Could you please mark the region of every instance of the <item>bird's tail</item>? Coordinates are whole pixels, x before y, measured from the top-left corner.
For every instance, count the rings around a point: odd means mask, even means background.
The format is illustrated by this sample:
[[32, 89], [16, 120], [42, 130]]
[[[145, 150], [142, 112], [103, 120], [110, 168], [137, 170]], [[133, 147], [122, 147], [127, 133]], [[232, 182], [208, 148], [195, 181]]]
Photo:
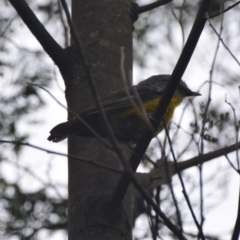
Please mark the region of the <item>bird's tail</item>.
[[69, 135], [73, 135], [80, 131], [81, 127], [82, 129], [82, 124], [77, 120], [72, 120], [70, 121], [69, 121], [59, 124], [53, 128], [50, 132], [50, 136], [48, 138], [49, 141], [58, 142], [62, 141], [63, 140], [69, 136]]

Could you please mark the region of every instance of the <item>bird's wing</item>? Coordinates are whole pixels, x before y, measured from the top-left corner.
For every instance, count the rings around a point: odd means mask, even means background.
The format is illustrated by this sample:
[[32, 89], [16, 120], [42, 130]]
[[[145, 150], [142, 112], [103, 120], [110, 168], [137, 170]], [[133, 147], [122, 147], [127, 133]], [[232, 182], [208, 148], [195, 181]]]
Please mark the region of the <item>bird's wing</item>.
[[[138, 85], [136, 88], [139, 97], [136, 96], [135, 92], [132, 88], [132, 87], [127, 90], [129, 90], [129, 94], [127, 94], [125, 89], [119, 90], [114, 92], [110, 95], [102, 100], [102, 105], [103, 109], [107, 112], [108, 111], [126, 108], [133, 107], [133, 101], [138, 107], [141, 105], [139, 101], [140, 98], [142, 102], [150, 101], [154, 96], [156, 93], [156, 96], [160, 97], [162, 95], [163, 91], [159, 91], [159, 89], [155, 89], [151, 86], [142, 85]], [[97, 113], [98, 111], [96, 107], [94, 107], [84, 111], [81, 115], [84, 117]]]

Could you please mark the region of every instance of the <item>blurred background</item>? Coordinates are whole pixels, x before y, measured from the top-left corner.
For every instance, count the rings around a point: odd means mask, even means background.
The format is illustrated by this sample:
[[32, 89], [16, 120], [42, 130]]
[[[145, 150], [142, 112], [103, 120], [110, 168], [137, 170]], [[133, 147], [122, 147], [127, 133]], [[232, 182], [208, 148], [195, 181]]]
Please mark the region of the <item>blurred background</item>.
[[[180, 161], [228, 146], [239, 141], [240, 93], [239, 67], [240, 53], [239, 29], [240, 17], [238, 5], [222, 15], [209, 19], [183, 78], [191, 90], [200, 92], [203, 96], [187, 100], [176, 110], [169, 129], [176, 157]], [[45, 149], [67, 154], [67, 140], [56, 144], [47, 141], [49, 130], [57, 124], [67, 119], [67, 112], [44, 91], [37, 87], [28, 86], [27, 83], [39, 84], [48, 90], [65, 106], [64, 83], [57, 68], [25, 25], [9, 2], [4, 0], [0, 4], [0, 139], [29, 143]], [[0, 144], [0, 238], [12, 240], [25, 239], [56, 239], [60, 240], [67, 239], [67, 158], [17, 144]], [[198, 9], [199, 1], [175, 0], [166, 5], [142, 14], [134, 25], [133, 39], [134, 53], [133, 85], [152, 75], [159, 74], [171, 74], [190, 31]], [[229, 239], [236, 220], [238, 204], [239, 188], [239, 155], [237, 151], [205, 163], [199, 170], [198, 166], [185, 170], [182, 174], [186, 189], [197, 217], [201, 223], [201, 214], [204, 215], [203, 229], [207, 239]], [[50, 33], [61, 46], [69, 46], [70, 38], [69, 31], [64, 14], [58, 0], [33, 0], [27, 1], [34, 12]], [[154, 214], [143, 200], [136, 195], [135, 201], [133, 239], [170, 239], [174, 238], [166, 227], [155, 219]], [[178, 176], [174, 176], [171, 183], [180, 213], [180, 222], [189, 239], [196, 239], [198, 232], [184, 198]], [[163, 185], [149, 192], [169, 218], [177, 224], [179, 219], [172, 194], [168, 185]], [[157, 138], [153, 140], [146, 154], [155, 161], [162, 157], [173, 160], [164, 131]], [[234, 0], [225, 1], [215, 0], [210, 12], [210, 16], [220, 12], [238, 2]], [[149, 172], [155, 165], [144, 160], [138, 171]], [[144, 5], [152, 2], [147, 0], [138, 0], [138, 5]]]

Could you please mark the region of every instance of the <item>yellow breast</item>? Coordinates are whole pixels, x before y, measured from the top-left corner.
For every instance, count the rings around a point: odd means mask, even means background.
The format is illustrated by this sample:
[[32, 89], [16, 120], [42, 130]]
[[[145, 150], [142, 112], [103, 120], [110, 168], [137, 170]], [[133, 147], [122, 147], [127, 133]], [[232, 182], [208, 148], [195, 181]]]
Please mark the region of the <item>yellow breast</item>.
[[[173, 116], [174, 111], [177, 106], [181, 103], [181, 99], [177, 96], [175, 95], [169, 104], [164, 116], [166, 123], [169, 123]], [[160, 99], [156, 98], [143, 104], [144, 107], [146, 111], [149, 115], [153, 113], [157, 106], [157, 103], [158, 105]], [[133, 107], [126, 111], [125, 113], [121, 114], [121, 117], [126, 118], [127, 118], [134, 115], [137, 116], [141, 116], [141, 111]], [[160, 125], [157, 132], [159, 133], [163, 128], [163, 124], [160, 124]], [[143, 127], [143, 121], [140, 127], [139, 125], [140, 129], [144, 128]]]
[[[171, 100], [166, 111], [164, 115], [164, 118], [167, 124], [170, 122], [173, 116], [174, 111], [177, 106], [181, 103], [181, 99], [177, 96], [175, 95]], [[144, 106], [147, 112], [151, 114], [152, 113], [153, 113], [156, 108], [157, 105], [159, 101], [159, 99], [155, 99], [155, 100], [145, 103]], [[164, 125], [161, 123], [158, 128], [157, 133], [159, 133], [164, 129]]]
[[[181, 99], [177, 96], [175, 95], [171, 100], [171, 101], [165, 113], [165, 116], [164, 116], [167, 123], [171, 120], [175, 109], [181, 102]], [[157, 98], [143, 104], [144, 108], [146, 111], [146, 112], [150, 114], [153, 113], [156, 108], [158, 103], [159, 103], [159, 99]], [[127, 117], [130, 115], [135, 114], [139, 114], [139, 110], [138, 110], [133, 107], [124, 113], [124, 116]]]
[[171, 100], [171, 101], [166, 111], [164, 116], [166, 123], [169, 123], [173, 116], [174, 111], [177, 106], [181, 103], [181, 99], [177, 96], [175, 95]]

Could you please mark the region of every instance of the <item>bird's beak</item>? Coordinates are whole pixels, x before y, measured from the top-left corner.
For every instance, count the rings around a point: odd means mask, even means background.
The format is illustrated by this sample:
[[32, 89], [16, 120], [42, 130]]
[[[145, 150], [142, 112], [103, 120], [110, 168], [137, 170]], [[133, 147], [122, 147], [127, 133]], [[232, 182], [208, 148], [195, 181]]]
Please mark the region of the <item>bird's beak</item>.
[[185, 97], [192, 97], [201, 96], [201, 94], [197, 92], [194, 92], [189, 89], [188, 88], [185, 92]]
[[201, 96], [201, 94], [197, 92], [192, 92], [190, 96], [196, 97], [197, 96]]

